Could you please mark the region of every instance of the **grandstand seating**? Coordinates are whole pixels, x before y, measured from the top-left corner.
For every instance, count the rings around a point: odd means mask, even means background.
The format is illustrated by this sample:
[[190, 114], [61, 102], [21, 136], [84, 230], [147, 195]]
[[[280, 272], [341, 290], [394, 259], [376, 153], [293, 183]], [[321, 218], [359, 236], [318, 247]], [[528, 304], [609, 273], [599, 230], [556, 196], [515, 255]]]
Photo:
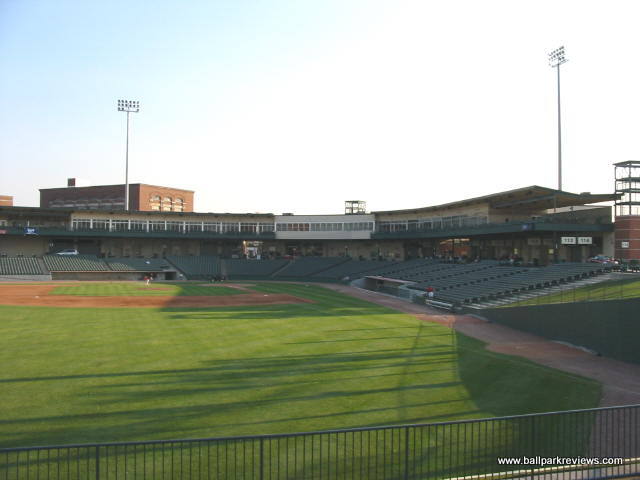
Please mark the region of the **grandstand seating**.
[[361, 277], [381, 268], [381, 264], [387, 268], [391, 265], [397, 264], [397, 262], [392, 262], [368, 260], [351, 260], [337, 265], [313, 275], [314, 278], [321, 279], [341, 280], [346, 277], [352, 279]]
[[45, 255], [43, 258], [45, 264], [49, 271], [56, 272], [83, 272], [110, 271], [110, 270], [106, 262], [94, 255]]
[[282, 269], [274, 273], [273, 277], [307, 277], [326, 270], [337, 265], [349, 261], [349, 257], [301, 257], [289, 263], [289, 264]]
[[441, 265], [438, 261], [430, 259], [414, 259], [401, 262], [380, 262], [382, 266], [366, 272], [366, 276], [376, 276], [392, 278], [403, 279], [403, 276], [407, 273], [413, 271], [413, 269], [418, 269], [423, 268], [428, 265]]
[[243, 278], [268, 277], [289, 263], [289, 260], [283, 260], [279, 259], [271, 260], [257, 260], [235, 259], [229, 259], [223, 261], [226, 269], [226, 273], [229, 278]]
[[171, 268], [170, 267], [169, 262], [164, 259], [157, 259], [149, 258], [151, 259], [139, 258], [109, 258], [105, 260], [109, 268], [113, 271], [126, 272], [126, 271], [139, 272], [157, 272]]
[[36, 258], [28, 257], [0, 257], [0, 275], [42, 275], [46, 273], [42, 269]]
[[221, 274], [221, 263], [219, 257], [215, 256], [168, 256], [167, 260], [185, 275], [187, 279], [196, 280], [207, 280], [213, 277]]
[[429, 285], [435, 289], [435, 300], [454, 304], [468, 304], [480, 302], [516, 294], [524, 291], [556, 285], [577, 280], [601, 273], [607, 268], [597, 264], [574, 264], [568, 263], [536, 268], [510, 267], [496, 266], [482, 270], [465, 272], [461, 275], [454, 276], [434, 277], [409, 287], [422, 290]]

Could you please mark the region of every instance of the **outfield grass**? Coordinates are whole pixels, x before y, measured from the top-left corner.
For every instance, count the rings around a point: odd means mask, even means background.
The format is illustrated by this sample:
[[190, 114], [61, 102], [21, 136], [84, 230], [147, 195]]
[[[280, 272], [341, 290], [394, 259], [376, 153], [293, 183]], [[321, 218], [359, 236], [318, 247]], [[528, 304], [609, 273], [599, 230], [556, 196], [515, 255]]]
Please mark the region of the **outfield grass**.
[[212, 284], [208, 285], [185, 283], [170, 284], [168, 283], [153, 283], [146, 285], [142, 282], [124, 282], [120, 283], [102, 282], [87, 283], [59, 286], [53, 289], [49, 294], [54, 295], [104, 296], [216, 296], [235, 295], [249, 292], [243, 291], [238, 289]]
[[260, 284], [254, 289], [267, 293], [289, 293], [316, 301], [306, 304], [200, 309], [84, 309], [0, 306], [0, 364], [1, 446], [14, 446], [258, 434], [462, 419], [597, 406], [601, 390], [597, 383], [516, 358], [486, 351], [482, 343], [437, 324], [426, 323], [404, 314], [314, 286], [273, 284]]
[[619, 280], [617, 281], [604, 282], [577, 288], [572, 288], [568, 287], [563, 291], [526, 300], [515, 302], [503, 306], [510, 307], [532, 305], [537, 305], [574, 302], [624, 299], [640, 297], [640, 281]]

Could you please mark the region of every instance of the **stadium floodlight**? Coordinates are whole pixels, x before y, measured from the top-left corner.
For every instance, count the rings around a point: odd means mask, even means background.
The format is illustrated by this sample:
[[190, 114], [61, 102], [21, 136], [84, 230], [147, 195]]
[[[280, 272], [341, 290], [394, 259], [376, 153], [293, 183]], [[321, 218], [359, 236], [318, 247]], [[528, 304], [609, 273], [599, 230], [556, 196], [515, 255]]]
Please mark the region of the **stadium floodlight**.
[[130, 123], [129, 114], [139, 112], [139, 101], [122, 100], [118, 100], [118, 111], [126, 112], [127, 116], [126, 143], [125, 173], [125, 211], [129, 211], [129, 191], [128, 174], [129, 152], [128, 154], [129, 146], [129, 127]]
[[118, 111], [132, 112], [136, 113], [139, 112], [139, 101], [119, 100], [118, 101]]
[[566, 62], [564, 46], [562, 46], [548, 54], [549, 58], [549, 63], [551, 67], [557, 67], [562, 64]]
[[560, 90], [560, 66], [568, 61], [565, 56], [564, 45], [548, 54], [549, 61], [549, 65], [557, 70], [557, 106], [558, 128], [558, 190], [562, 190], [562, 157], [561, 134], [561, 113]]

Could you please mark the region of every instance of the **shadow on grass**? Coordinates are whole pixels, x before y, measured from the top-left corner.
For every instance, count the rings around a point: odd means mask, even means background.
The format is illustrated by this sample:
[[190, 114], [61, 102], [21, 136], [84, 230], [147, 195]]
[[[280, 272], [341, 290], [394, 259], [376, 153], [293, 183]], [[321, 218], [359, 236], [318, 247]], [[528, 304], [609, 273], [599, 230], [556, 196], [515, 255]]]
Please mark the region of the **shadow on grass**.
[[[200, 421], [206, 421], [206, 430], [212, 437], [222, 430], [244, 427], [255, 433], [265, 433], [265, 425], [282, 425], [290, 429], [292, 425], [332, 418], [342, 419], [341, 428], [362, 426], [362, 415], [388, 412], [386, 423], [398, 423], [398, 406], [395, 401], [388, 405], [379, 405], [381, 398], [401, 398], [412, 391], [414, 395], [406, 398], [404, 408], [427, 408], [431, 405], [465, 404], [465, 398], [437, 399], [438, 395], [426, 392], [453, 391], [460, 383], [456, 381], [434, 381], [425, 384], [405, 379], [407, 361], [411, 364], [411, 375], [443, 373], [449, 379], [454, 368], [448, 346], [426, 345], [420, 348], [390, 349], [329, 354], [293, 355], [273, 358], [261, 356], [227, 360], [212, 360], [200, 368], [120, 372], [97, 374], [3, 379], [3, 383], [42, 381], [80, 381], [98, 378], [138, 378], [139, 381], [86, 386], [86, 394], [79, 397], [91, 402], [93, 413], [30, 417], [0, 420], [0, 428], [8, 433], [2, 437], [13, 446], [105, 441], [119, 441], [166, 438], [188, 435], [191, 431], [204, 431]], [[454, 415], [467, 415], [469, 409], [453, 407]], [[308, 415], [291, 415], [290, 411], [308, 412]], [[376, 397], [377, 406], [369, 404]], [[415, 402], [422, 396], [425, 402]], [[422, 420], [428, 420], [428, 410]]]
[[[534, 413], [593, 408], [598, 406], [600, 395], [600, 385], [594, 381], [537, 364], [523, 358], [495, 353], [485, 349], [483, 342], [455, 332], [455, 342], [458, 352], [458, 376], [479, 410], [486, 412], [491, 416], [507, 416]], [[507, 421], [497, 421], [492, 428], [502, 437], [502, 445], [495, 446], [487, 441], [484, 446], [478, 447], [486, 458], [554, 455], [565, 456], [585, 455], [591, 425], [580, 425], [573, 420], [563, 425], [558, 417], [550, 416], [536, 418], [522, 417]]]
[[301, 342], [290, 342], [286, 344], [293, 344], [297, 345], [304, 344], [329, 343], [350, 342], [359, 341], [382, 340], [394, 339], [398, 339], [415, 338], [412, 336], [390, 336], [386, 337], [374, 337], [356, 338], [350, 339], [328, 340], [307, 341]]
[[347, 308], [314, 304], [287, 304], [281, 305], [226, 307], [209, 307], [197, 308], [191, 307], [187, 308], [181, 307], [163, 307], [160, 311], [171, 313], [171, 320], [226, 320], [230, 321], [245, 320], [265, 320], [309, 317], [307, 318], [365, 316], [398, 315], [400, 313], [389, 310], [387, 311], [374, 307], [364, 309], [360, 308]]
[[[234, 360], [217, 360], [209, 362], [215, 366], [189, 369], [138, 371], [56, 376], [30, 377], [0, 379], [0, 383], [11, 383], [41, 381], [55, 381], [100, 378], [137, 376], [171, 376], [181, 378], [184, 383], [200, 380], [207, 381], [217, 381], [232, 380], [238, 377], [246, 379], [251, 378], [290, 376], [292, 371], [300, 373], [312, 374], [358, 370], [364, 367], [352, 364], [356, 362], [379, 362], [385, 360], [398, 360], [402, 365], [410, 356], [422, 358], [429, 355], [448, 355], [449, 351], [433, 353], [420, 353], [410, 349], [389, 349], [367, 352], [357, 352], [330, 354], [304, 355], [298, 355], [275, 357], [250, 357]], [[367, 369], [387, 368], [396, 364], [391, 363], [366, 366]], [[423, 364], [435, 364], [432, 360], [425, 359]], [[443, 348], [438, 346], [427, 346], [422, 349]], [[401, 353], [410, 350], [409, 354]]]

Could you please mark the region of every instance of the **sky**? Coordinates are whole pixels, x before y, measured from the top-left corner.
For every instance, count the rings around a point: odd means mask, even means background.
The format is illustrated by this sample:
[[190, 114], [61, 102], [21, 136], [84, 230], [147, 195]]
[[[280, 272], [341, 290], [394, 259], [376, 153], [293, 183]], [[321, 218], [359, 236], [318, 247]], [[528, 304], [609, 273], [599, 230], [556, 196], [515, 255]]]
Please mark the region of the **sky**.
[[141, 110], [131, 116], [129, 181], [195, 190], [195, 210], [205, 212], [257, 212], [309, 214], [343, 213], [344, 200], [365, 200], [370, 211], [428, 206], [533, 185], [557, 188], [557, 76], [546, 55], [562, 44], [568, 60], [561, 68], [563, 189], [574, 192], [611, 193], [614, 188], [612, 163], [640, 158], [640, 31], [637, 27], [640, 3], [634, 1], [356, 0], [242, 0], [172, 1], [0, 0], [0, 195], [13, 195], [15, 206], [39, 206], [38, 188], [66, 187], [66, 178], [77, 177], [81, 185], [124, 184], [126, 115], [117, 111], [117, 99], [140, 100]]

